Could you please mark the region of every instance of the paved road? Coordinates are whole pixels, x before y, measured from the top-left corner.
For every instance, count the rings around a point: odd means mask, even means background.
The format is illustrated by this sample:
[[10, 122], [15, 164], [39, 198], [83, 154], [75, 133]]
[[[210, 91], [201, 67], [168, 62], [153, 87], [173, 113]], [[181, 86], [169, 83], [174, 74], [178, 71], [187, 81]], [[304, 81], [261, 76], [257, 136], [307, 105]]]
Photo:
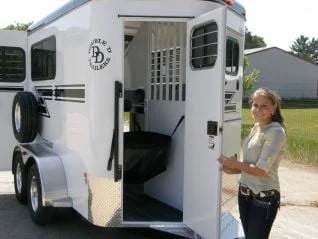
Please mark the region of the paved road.
[[[15, 198], [12, 179], [10, 172], [0, 172], [0, 239], [68, 239], [72, 238], [81, 239], [122, 239], [181, 239], [182, 237], [175, 236], [149, 229], [107, 229], [93, 226], [85, 222], [75, 213], [72, 210], [60, 211], [54, 222], [44, 227], [37, 226], [31, 221], [27, 207], [18, 203]], [[282, 196], [282, 205], [274, 224], [270, 239], [318, 239], [318, 169], [292, 165], [284, 163], [280, 168], [280, 173]], [[232, 211], [238, 217], [237, 208]]]
[[270, 239], [318, 239], [318, 207], [302, 206], [282, 206], [278, 214], [277, 219], [274, 223], [274, 227], [271, 233]]
[[318, 168], [309, 166], [296, 164], [286, 160], [281, 163], [279, 171], [281, 186], [281, 207], [277, 217], [274, 223], [274, 227], [271, 234], [271, 239], [317, 239], [318, 237]]
[[48, 225], [44, 226], [38, 226], [32, 222], [29, 215], [27, 206], [19, 204], [15, 198], [12, 177], [9, 172], [0, 172], [0, 239], [68, 239], [72, 238], [81, 239], [97, 239], [101, 238], [106, 239], [179, 239], [183, 238], [165, 233], [150, 229], [131, 228], [127, 229], [107, 229], [91, 225], [85, 221], [76, 213], [70, 209], [58, 211], [58, 214], [54, 221]]

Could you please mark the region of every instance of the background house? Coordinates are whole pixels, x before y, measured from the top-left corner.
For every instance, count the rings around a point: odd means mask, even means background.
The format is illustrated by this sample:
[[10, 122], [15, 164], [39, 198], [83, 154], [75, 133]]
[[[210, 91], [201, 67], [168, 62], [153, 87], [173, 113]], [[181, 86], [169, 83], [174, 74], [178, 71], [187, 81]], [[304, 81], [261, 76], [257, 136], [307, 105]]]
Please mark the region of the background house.
[[254, 69], [258, 69], [260, 73], [258, 82], [254, 85], [253, 90], [260, 87], [266, 87], [274, 89], [282, 98], [318, 98], [318, 65], [300, 58], [292, 54], [277, 47], [272, 47], [268, 48], [258, 48], [245, 50], [245, 55], [248, 59], [249, 63], [249, 67], [244, 71], [248, 74]]

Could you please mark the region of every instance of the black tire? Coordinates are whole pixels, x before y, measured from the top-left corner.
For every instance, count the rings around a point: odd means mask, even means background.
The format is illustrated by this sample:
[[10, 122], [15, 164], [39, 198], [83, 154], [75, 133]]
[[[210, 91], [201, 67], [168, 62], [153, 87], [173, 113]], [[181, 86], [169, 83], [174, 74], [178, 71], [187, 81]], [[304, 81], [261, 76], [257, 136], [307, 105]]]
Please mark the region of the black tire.
[[14, 185], [16, 198], [20, 203], [25, 204], [26, 204], [27, 200], [27, 179], [25, 171], [24, 164], [22, 160], [22, 156], [20, 152], [15, 152], [13, 160], [13, 167], [14, 181]]
[[30, 215], [32, 219], [36, 224], [40, 225], [44, 225], [51, 221], [52, 218], [54, 213], [54, 208], [52, 207], [47, 207], [43, 206], [42, 198], [42, 194], [41, 181], [39, 173], [38, 168], [34, 163], [30, 168], [28, 176], [27, 197], [28, 203], [28, 207]]
[[21, 143], [25, 143], [32, 142], [36, 136], [38, 131], [39, 125], [39, 121], [38, 106], [37, 101], [34, 95], [30, 92], [18, 92], [15, 96], [13, 101], [12, 110], [12, 125], [14, 134], [16, 139]]

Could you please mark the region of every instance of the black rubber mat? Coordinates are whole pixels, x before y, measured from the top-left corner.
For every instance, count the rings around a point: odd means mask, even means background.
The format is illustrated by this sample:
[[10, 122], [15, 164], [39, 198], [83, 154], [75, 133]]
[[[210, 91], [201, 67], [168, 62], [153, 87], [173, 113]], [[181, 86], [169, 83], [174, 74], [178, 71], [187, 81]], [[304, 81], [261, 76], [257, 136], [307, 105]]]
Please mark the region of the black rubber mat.
[[145, 194], [136, 192], [127, 192], [127, 190], [124, 194], [124, 202], [123, 215], [124, 221], [149, 221], [172, 222], [182, 222], [182, 211], [176, 209], [168, 205]]

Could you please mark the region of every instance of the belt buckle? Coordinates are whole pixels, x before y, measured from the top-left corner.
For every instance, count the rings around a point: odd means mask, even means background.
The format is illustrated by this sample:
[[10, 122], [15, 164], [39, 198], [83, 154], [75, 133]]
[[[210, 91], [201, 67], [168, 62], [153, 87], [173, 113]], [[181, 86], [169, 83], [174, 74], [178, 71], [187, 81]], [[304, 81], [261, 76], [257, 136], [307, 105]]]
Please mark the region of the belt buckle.
[[264, 192], [262, 190], [259, 194], [260, 199], [261, 198], [264, 198], [265, 197], [270, 195]]
[[251, 194], [251, 190], [249, 188], [242, 186], [241, 185], [240, 190], [241, 194], [245, 196], [250, 196]]
[[267, 191], [261, 191], [259, 194], [260, 198], [266, 197], [269, 196], [274, 196], [275, 194], [275, 190], [269, 190]]

